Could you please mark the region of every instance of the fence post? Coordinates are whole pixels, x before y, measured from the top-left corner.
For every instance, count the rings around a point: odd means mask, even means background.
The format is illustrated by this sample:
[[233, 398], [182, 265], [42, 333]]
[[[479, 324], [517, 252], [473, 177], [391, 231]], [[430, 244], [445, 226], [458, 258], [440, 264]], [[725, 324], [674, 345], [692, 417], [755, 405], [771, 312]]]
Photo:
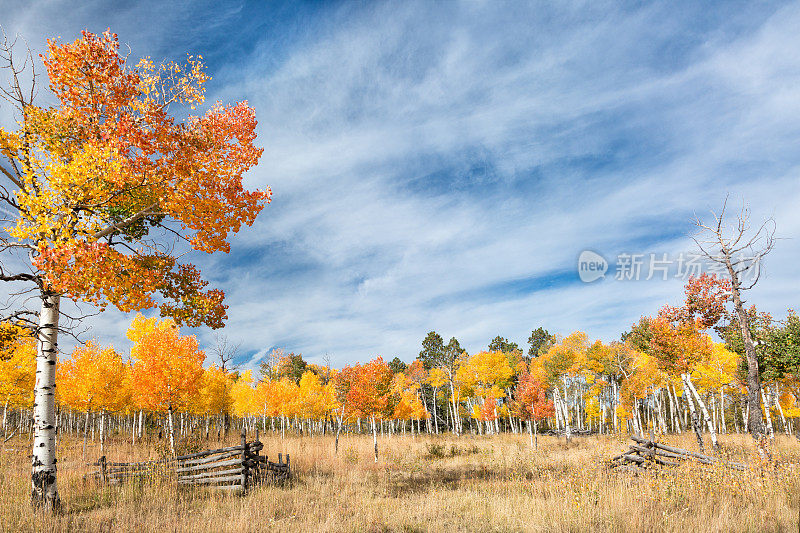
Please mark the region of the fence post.
[[242, 470], [241, 477], [242, 492], [246, 494], [247, 488], [247, 469], [247, 452], [246, 431], [243, 426], [241, 433], [241, 442], [242, 446], [241, 459]]
[[105, 455], [104, 455], [100, 457], [99, 462], [101, 479], [104, 484], [107, 483], [107, 472], [106, 459]]

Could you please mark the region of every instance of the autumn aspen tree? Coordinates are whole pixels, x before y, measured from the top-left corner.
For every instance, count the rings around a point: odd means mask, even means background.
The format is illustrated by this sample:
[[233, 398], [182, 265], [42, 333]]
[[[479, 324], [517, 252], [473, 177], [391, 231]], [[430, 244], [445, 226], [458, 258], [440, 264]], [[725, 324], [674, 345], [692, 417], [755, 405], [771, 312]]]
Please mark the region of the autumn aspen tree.
[[[6, 212], [2, 250], [30, 263], [31, 268], [16, 274], [0, 270], [0, 280], [14, 283], [27, 282], [39, 292], [40, 308], [17, 316], [35, 332], [38, 340], [32, 463], [32, 502], [51, 509], [59, 505], [56, 477], [55, 438], [55, 381], [62, 296], [103, 308], [110, 304], [123, 311], [159, 307], [160, 313], [186, 325], [220, 327], [226, 317], [222, 291], [208, 289], [193, 264], [179, 264], [180, 246], [208, 253], [229, 250], [228, 235], [251, 223], [270, 199], [270, 190], [249, 192], [242, 187], [243, 173], [256, 164], [263, 150], [255, 147], [255, 113], [245, 102], [228, 107], [216, 103], [205, 114], [178, 120], [169, 112], [183, 106], [190, 110], [203, 103], [206, 75], [200, 58], [188, 57], [184, 62], [158, 65], [146, 58], [136, 63], [120, 53], [117, 37], [109, 31], [99, 36], [87, 32], [68, 45], [50, 40], [43, 61], [56, 105], [42, 108], [33, 104], [34, 84], [26, 91], [20, 61], [15, 60], [13, 46], [6, 39], [0, 48], [0, 60], [9, 68], [10, 84], [1, 93], [15, 108], [18, 127], [15, 131], [0, 130], [0, 172], [8, 183], [0, 191]], [[35, 66], [29, 52], [26, 64]]]
[[170, 319], [159, 321], [154, 318], [146, 319], [138, 313], [128, 331], [128, 337], [134, 344], [130, 355], [134, 362], [133, 371], [133, 386], [136, 394], [142, 404], [152, 411], [165, 413], [169, 437], [171, 454], [175, 455], [175, 430], [174, 413], [176, 409], [186, 410], [192, 401], [196, 403], [204, 372], [202, 365], [206, 355], [198, 348], [196, 337], [190, 336], [181, 336], [175, 323]]

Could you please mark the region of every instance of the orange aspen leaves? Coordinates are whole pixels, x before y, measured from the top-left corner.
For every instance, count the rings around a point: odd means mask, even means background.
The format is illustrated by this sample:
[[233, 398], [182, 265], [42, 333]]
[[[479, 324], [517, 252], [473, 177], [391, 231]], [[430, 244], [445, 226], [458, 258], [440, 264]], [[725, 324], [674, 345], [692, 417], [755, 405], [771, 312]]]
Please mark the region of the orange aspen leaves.
[[[202, 252], [229, 251], [228, 235], [251, 223], [271, 198], [271, 190], [247, 191], [242, 183], [245, 172], [257, 164], [263, 150], [255, 146], [256, 113], [245, 101], [229, 106], [216, 103], [205, 113], [179, 120], [169, 112], [178, 105], [193, 109], [204, 102], [205, 83], [210, 79], [199, 58], [188, 56], [184, 62], [155, 65], [148, 58], [135, 64], [119, 53], [117, 36], [107, 31], [100, 36], [87, 32], [71, 44], [48, 41], [48, 50], [43, 59], [57, 105], [49, 108], [27, 106], [17, 132], [0, 130], [0, 152], [19, 167], [22, 177], [14, 197], [20, 208], [16, 223], [9, 231], [11, 237], [35, 250], [33, 262], [44, 281], [45, 289], [103, 307], [111, 303], [124, 311], [156, 307], [179, 323], [220, 327], [226, 315], [222, 291], [208, 290], [195, 266], [178, 263], [172, 236]], [[150, 230], [157, 225], [166, 228], [156, 236]]]

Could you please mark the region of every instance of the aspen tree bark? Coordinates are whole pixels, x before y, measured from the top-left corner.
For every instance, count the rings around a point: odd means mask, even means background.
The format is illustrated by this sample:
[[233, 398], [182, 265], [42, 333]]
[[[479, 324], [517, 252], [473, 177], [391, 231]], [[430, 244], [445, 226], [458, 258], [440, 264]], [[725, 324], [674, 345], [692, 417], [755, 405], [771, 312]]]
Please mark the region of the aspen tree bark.
[[529, 435], [531, 449], [534, 445], [533, 441], [532, 426], [531, 420], [527, 420], [527, 427]]
[[712, 444], [715, 450], [719, 450], [719, 446], [714, 425], [709, 414], [707, 407], [691, 381], [690, 375], [686, 374], [686, 381], [691, 391], [699, 406], [709, 431]]
[[371, 419], [372, 425], [372, 429], [374, 449], [374, 462], [377, 463], [378, 461], [378, 453], [377, 434], [376, 423], [374, 414]]
[[433, 387], [433, 413], [435, 433], [438, 435], [439, 433], [439, 429], [437, 409], [437, 387]]
[[90, 416], [90, 408], [87, 408], [84, 424], [83, 431], [84, 435], [83, 436], [83, 454], [84, 460], [86, 457], [86, 452], [88, 433], [89, 424]]
[[698, 443], [701, 453], [704, 453], [704, 446], [700, 423], [699, 422], [699, 417], [696, 410], [689, 387], [688, 382], [687, 375], [683, 373], [682, 379], [684, 394], [684, 399], [688, 405], [691, 416], [692, 425], [695, 432]]
[[564, 425], [565, 431], [565, 436], [568, 443], [571, 439], [572, 435], [568, 409], [565, 402], [560, 393], [557, 385], [554, 389], [554, 395], [557, 401], [557, 410], [560, 407]]
[[340, 415], [339, 414], [337, 428], [335, 436], [335, 455], [338, 455], [339, 438], [342, 428], [345, 409], [345, 402], [343, 402]]
[[777, 393], [777, 385], [775, 385], [774, 395], [776, 399], [775, 404], [782, 422], [785, 434], [789, 435], [790, 433], [786, 418], [785, 418], [783, 410], [780, 404], [779, 397]]
[[451, 396], [453, 412], [453, 417], [454, 423], [453, 425], [456, 436], [460, 435], [462, 431], [461, 420], [458, 411], [458, 407], [455, 394], [454, 387], [454, 382], [451, 374], [449, 378], [449, 382], [451, 391]]
[[765, 414], [768, 436], [769, 434], [770, 439], [774, 439], [774, 430], [771, 418], [770, 405], [764, 392], [763, 387], [761, 390], [761, 396], [763, 403], [763, 407]]
[[670, 421], [672, 425], [672, 431], [681, 434], [680, 421], [677, 412], [676, 408], [677, 402], [674, 398], [671, 384], [669, 382], [666, 386], [670, 409]]
[[659, 394], [654, 396], [656, 404], [657, 413], [659, 424], [661, 428], [662, 433], [667, 433], [667, 425], [665, 417], [666, 403], [662, 398], [662, 391], [659, 391]]
[[748, 432], [749, 413], [750, 407], [749, 402], [746, 402], [746, 407], [742, 412], [744, 419], [743, 418], [744, 428], [744, 432]]
[[721, 432], [727, 435], [727, 425], [725, 413], [725, 399], [724, 386], [720, 386], [720, 412]]
[[634, 401], [635, 417], [635, 423], [636, 431], [638, 435], [643, 436], [645, 432], [645, 424], [643, 424], [642, 414], [643, 406], [641, 401], [642, 400], [638, 399]]
[[34, 507], [42, 507], [48, 510], [55, 510], [61, 505], [56, 483], [55, 430], [55, 381], [57, 358], [57, 342], [60, 296], [43, 291], [41, 295], [42, 301], [38, 334], [38, 344], [33, 419], [35, 430], [32, 457], [32, 488], [31, 497]]
[[105, 437], [105, 428], [106, 412], [103, 408], [100, 415], [100, 428], [99, 432], [100, 444], [100, 452], [101, 456], [106, 454], [105, 453], [104, 441]]
[[619, 423], [616, 409], [618, 400], [618, 396], [616, 379], [612, 379], [612, 402], [611, 406], [612, 414], [612, 420], [613, 430], [616, 434], [619, 430]]
[[561, 431], [563, 424], [563, 417], [560, 406], [560, 402], [558, 394], [557, 388], [554, 388], [553, 396], [554, 406], [554, 415], [556, 427], [556, 431], [559, 432]]
[[174, 456], [176, 455], [174, 435], [173, 411], [171, 403], [168, 407], [167, 419], [170, 444], [170, 450], [172, 455]]
[[692, 382], [692, 378], [686, 373], [686, 382], [692, 392], [692, 394], [700, 407], [700, 411], [703, 415], [708, 431], [711, 435], [711, 443], [714, 447], [715, 450], [719, 450], [719, 442], [717, 442], [717, 433], [714, 427], [714, 422], [712, 421], [705, 403], [698, 393]]

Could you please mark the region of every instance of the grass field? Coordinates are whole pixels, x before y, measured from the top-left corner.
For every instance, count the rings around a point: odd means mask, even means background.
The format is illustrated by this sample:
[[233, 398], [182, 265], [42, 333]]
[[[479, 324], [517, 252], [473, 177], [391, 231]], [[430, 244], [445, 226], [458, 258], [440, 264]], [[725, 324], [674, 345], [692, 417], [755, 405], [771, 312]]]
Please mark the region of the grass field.
[[[800, 443], [792, 437], [778, 437], [774, 445], [776, 464], [743, 472], [686, 465], [636, 476], [608, 469], [607, 459], [626, 449], [626, 437], [578, 437], [568, 446], [563, 438], [541, 437], [536, 452], [529, 447], [527, 436], [504, 435], [491, 437], [394, 437], [380, 440], [380, 461], [373, 462], [371, 436], [341, 438], [338, 457], [334, 455], [331, 437], [262, 437], [267, 455], [290, 452], [296, 478], [290, 487], [256, 487], [244, 497], [214, 494], [202, 489], [182, 489], [163, 483], [102, 487], [82, 479], [89, 467], [84, 466], [80, 441], [63, 437], [59, 443], [59, 488], [63, 505], [62, 513], [52, 516], [32, 512], [29, 503], [29, 440], [15, 438], [6, 443], [0, 455], [0, 528], [4, 531], [174, 531], [208, 532], [227, 531], [618, 531], [690, 532], [695, 531], [798, 531]], [[158, 444], [133, 446], [112, 440], [108, 448], [109, 461], [138, 460], [157, 456]], [[748, 436], [722, 436], [722, 453], [734, 460], [751, 462], [753, 448]], [[662, 441], [695, 450], [691, 436], [665, 437]], [[86, 456], [95, 461], [99, 452], [95, 445]]]

